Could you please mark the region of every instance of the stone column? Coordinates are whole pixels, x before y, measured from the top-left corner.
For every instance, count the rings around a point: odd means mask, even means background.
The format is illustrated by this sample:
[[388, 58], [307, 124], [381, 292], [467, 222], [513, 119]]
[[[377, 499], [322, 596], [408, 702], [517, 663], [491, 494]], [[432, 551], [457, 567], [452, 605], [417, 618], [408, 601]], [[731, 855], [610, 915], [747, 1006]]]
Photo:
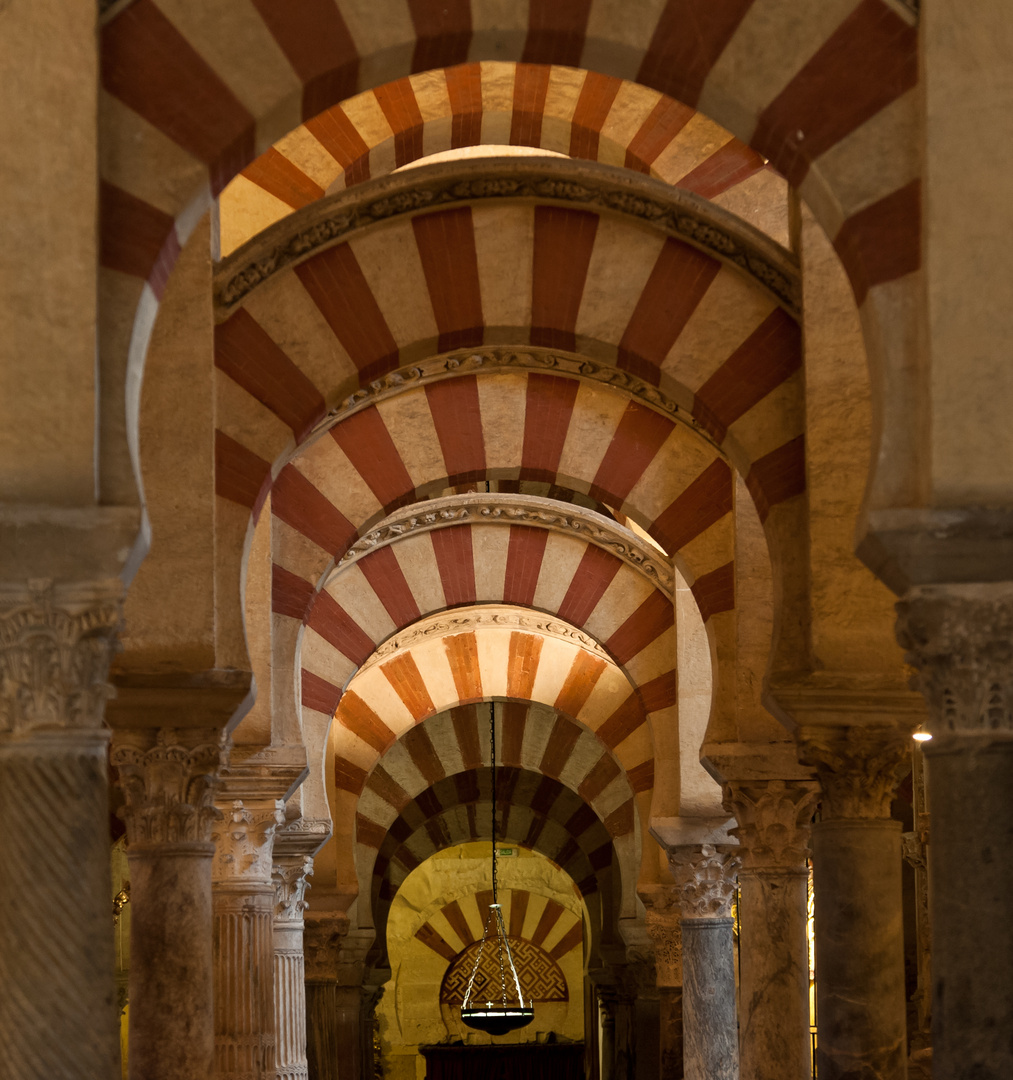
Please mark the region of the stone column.
[[736, 846], [678, 845], [669, 850], [669, 860], [675, 880], [681, 891], [683, 999], [684, 1072], [686, 1080], [737, 1080], [739, 1074], [733, 924], [731, 907], [739, 861]]
[[813, 828], [817, 1026], [817, 1072], [822, 1080], [843, 1080], [860, 1075], [864, 1080], [903, 1080], [906, 1076], [906, 1006], [904, 973], [901, 862], [901, 823], [890, 819], [890, 801], [909, 760], [910, 736], [903, 728], [876, 726], [802, 731], [799, 758], [816, 768], [823, 791], [821, 819]]
[[818, 801], [818, 785], [812, 782], [772, 780], [766, 781], [731, 782], [725, 785], [725, 809], [735, 814], [742, 864], [739, 872], [740, 1068], [742, 1080], [798, 1080], [811, 1076], [808, 990], [807, 895], [810, 822]]
[[337, 1006], [337, 982], [341, 946], [350, 929], [347, 915], [332, 911], [312, 912], [305, 918], [304, 946], [306, 989], [307, 1054], [309, 1080], [339, 1080], [338, 1058], [345, 1050], [339, 1045], [336, 1026]]
[[111, 759], [127, 802], [120, 812], [127, 827], [127, 856], [130, 872], [129, 1056], [128, 1067], [132, 1080], [186, 1080], [212, 1074], [214, 1060], [211, 869], [214, 846], [211, 831], [220, 814], [212, 804], [219, 762], [218, 731], [206, 730], [160, 729], [116, 733]]
[[308, 888], [307, 877], [312, 873], [313, 859], [306, 855], [275, 853], [273, 876], [276, 892], [274, 931], [275, 1029], [277, 1042], [276, 1059], [276, 1080], [304, 1080], [308, 1076], [306, 1050], [306, 987], [303, 943], [304, 927], [305, 893]]
[[913, 590], [899, 606], [898, 638], [918, 672], [917, 681], [929, 704], [931, 741], [923, 745], [927, 763], [928, 806], [931, 819], [932, 1021], [934, 1074], [944, 1078], [992, 1080], [1013, 1076], [1013, 858], [1013, 599], [1013, 583], [924, 587]]
[[216, 844], [213, 875], [215, 998], [215, 1055], [217, 1080], [275, 1080], [274, 981], [274, 921], [275, 887], [272, 881], [273, 833], [284, 820], [284, 802], [273, 799], [234, 799], [223, 811], [224, 820], [213, 837]]
[[657, 989], [659, 998], [660, 1074], [665, 1080], [683, 1080], [682, 970], [681, 901], [679, 893], [675, 886], [655, 885], [641, 887], [638, 892], [646, 908], [645, 924], [654, 947]]
[[600, 1080], [616, 1080], [616, 1014], [618, 1001], [614, 986], [603, 985], [598, 987], [598, 1000], [600, 1031], [599, 1070]]
[[118, 1023], [115, 996], [109, 848], [107, 759], [109, 732], [102, 727], [108, 690], [107, 677], [121, 619], [118, 583], [70, 587], [32, 581], [26, 588], [6, 586], [0, 590], [0, 941], [0, 1070], [5, 1080], [71, 1077], [82, 1080], [108, 1080], [119, 1071]]

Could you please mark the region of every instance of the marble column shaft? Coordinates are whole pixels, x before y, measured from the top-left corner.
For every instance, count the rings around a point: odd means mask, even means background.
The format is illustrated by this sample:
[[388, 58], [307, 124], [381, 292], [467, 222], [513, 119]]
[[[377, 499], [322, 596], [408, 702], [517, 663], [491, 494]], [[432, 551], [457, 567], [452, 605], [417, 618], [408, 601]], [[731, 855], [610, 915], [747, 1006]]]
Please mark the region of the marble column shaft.
[[216, 732], [157, 729], [153, 731], [117, 732], [112, 755], [127, 802], [121, 812], [127, 828], [127, 853], [131, 885], [128, 1064], [131, 1080], [186, 1080], [212, 1072], [214, 1060], [211, 870], [214, 849], [210, 833], [219, 814], [212, 803], [219, 757]]
[[223, 811], [225, 818], [215, 835], [216, 849], [213, 872], [215, 999], [215, 1051], [217, 1080], [275, 1080], [274, 981], [274, 933], [275, 888], [271, 879], [273, 834], [284, 819], [283, 804], [279, 800], [235, 801]]
[[107, 731], [102, 729], [109, 666], [120, 622], [119, 587], [109, 586], [54, 587], [46, 581], [0, 589], [0, 844], [0, 1074], [7, 1080], [37, 1080], [42, 1077], [108, 1080], [119, 1071], [118, 1021], [115, 997], [108, 824]]
[[823, 789], [821, 820], [813, 828], [817, 1026], [817, 1072], [822, 1080], [905, 1080], [907, 1059], [902, 890], [901, 822], [889, 819], [890, 800], [910, 757], [909, 733], [897, 728], [853, 728], [830, 730], [802, 742], [803, 759], [816, 766]]
[[898, 606], [898, 639], [918, 672], [917, 683], [928, 701], [931, 741], [922, 745], [926, 759], [931, 841], [930, 901], [932, 926], [932, 1074], [950, 1080], [1005, 1080], [1013, 1075], [1013, 881], [1013, 645], [1013, 582], [976, 585], [925, 586], [913, 590]]
[[809, 1018], [809, 976], [807, 930], [808, 853], [809, 825], [819, 797], [817, 783], [773, 781], [725, 784], [725, 806], [737, 817], [742, 863], [739, 873], [740, 977], [740, 1071], [742, 1080], [780, 1080], [811, 1077]]
[[684, 1070], [685, 1080], [737, 1080], [739, 1072], [733, 921], [731, 907], [739, 861], [736, 847], [704, 845], [673, 847], [668, 853], [673, 875], [682, 892], [682, 949]]
[[307, 1076], [306, 992], [303, 913], [306, 907], [307, 876], [312, 873], [313, 859], [304, 855], [279, 857], [276, 853], [273, 875], [276, 891], [274, 927], [274, 956], [276, 1059], [276, 1080], [304, 1080]]

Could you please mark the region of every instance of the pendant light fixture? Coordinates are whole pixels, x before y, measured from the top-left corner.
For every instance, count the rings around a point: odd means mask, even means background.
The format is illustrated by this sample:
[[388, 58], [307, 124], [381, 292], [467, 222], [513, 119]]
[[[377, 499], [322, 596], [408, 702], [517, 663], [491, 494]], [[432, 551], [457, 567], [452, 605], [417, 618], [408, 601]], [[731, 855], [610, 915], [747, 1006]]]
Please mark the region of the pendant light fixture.
[[[467, 1026], [494, 1035], [502, 1035], [524, 1027], [532, 1021], [534, 1014], [532, 1003], [525, 1003], [498, 900], [496, 819], [497, 791], [495, 705], [490, 701], [490, 725], [492, 784], [492, 855], [491, 866], [493, 899], [483, 935], [462, 1003], [461, 1018]], [[487, 950], [490, 957], [493, 976], [484, 986], [475, 987]], [[476, 1001], [477, 992], [487, 1000]]]

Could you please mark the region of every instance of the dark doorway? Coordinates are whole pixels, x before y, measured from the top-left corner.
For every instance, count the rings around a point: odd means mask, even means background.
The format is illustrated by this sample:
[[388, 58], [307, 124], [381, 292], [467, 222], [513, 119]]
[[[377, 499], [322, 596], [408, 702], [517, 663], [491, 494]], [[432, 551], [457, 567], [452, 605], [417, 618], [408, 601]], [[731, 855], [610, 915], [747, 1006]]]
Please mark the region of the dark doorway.
[[519, 1045], [469, 1047], [423, 1047], [421, 1051], [426, 1059], [426, 1080], [584, 1080], [584, 1044], [525, 1044]]

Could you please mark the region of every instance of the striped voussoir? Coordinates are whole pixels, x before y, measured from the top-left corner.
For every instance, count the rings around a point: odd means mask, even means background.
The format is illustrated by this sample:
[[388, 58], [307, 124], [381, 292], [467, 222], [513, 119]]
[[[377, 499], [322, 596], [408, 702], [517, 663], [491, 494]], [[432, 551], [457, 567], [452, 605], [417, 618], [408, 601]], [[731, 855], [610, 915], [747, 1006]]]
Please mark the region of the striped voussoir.
[[[519, 888], [506, 888], [497, 891], [505, 927], [512, 943], [522, 940], [542, 951], [556, 963], [583, 943], [583, 928], [580, 916], [554, 898]], [[448, 976], [454, 963], [482, 938], [492, 900], [492, 890], [480, 890], [453, 900], [432, 913], [413, 934], [416, 939], [448, 962]], [[460, 994], [454, 995], [445, 978], [444, 987], [452, 992], [441, 995], [441, 1000], [453, 1000], [460, 1005]], [[563, 997], [530, 995], [540, 1000], [567, 1000]], [[530, 994], [533, 980], [521, 979]]]
[[778, 207], [753, 223], [786, 241], [787, 188], [761, 156], [698, 111], [637, 83], [569, 67], [492, 61], [466, 64], [410, 76], [364, 92], [310, 119], [245, 168], [222, 196], [223, 221], [234, 201], [242, 203], [243, 213], [222, 244], [225, 255], [270, 224], [330, 193], [386, 175], [425, 156], [476, 145], [520, 145], [639, 171], [743, 213], [748, 219], [767, 194]]
[[[523, 769], [506, 767], [497, 770], [498, 805], [496, 834], [505, 842], [533, 849], [553, 861], [571, 877], [582, 895], [610, 891], [615, 873], [621, 872], [619, 843], [579, 795], [554, 780]], [[491, 771], [487, 768], [455, 774], [431, 785], [421, 796], [408, 802], [387, 831], [378, 849], [368, 849], [373, 858], [369, 889], [378, 930], [395, 895], [407, 875], [431, 855], [453, 845], [491, 837]]]
[[[611, 147], [610, 124], [619, 121], [628, 79], [661, 95], [624, 150], [643, 162], [673, 143], [671, 132], [684, 114], [687, 128], [701, 112], [734, 133], [800, 189], [840, 253], [859, 299], [920, 267], [917, 48], [915, 19], [887, 0], [853, 0], [800, 23], [791, 7], [776, 0], [739, 0], [703, 10], [689, 0], [631, 7], [625, 0], [593, 0], [573, 6], [538, 0], [506, 10], [494, 0], [461, 0], [448, 9], [422, 1], [380, 0], [368, 6], [324, 0], [303, 4], [161, 5], [154, 0], [139, 0], [117, 9], [101, 28], [102, 110], [102, 267], [137, 281], [137, 290], [118, 288], [125, 311], [108, 326], [134, 322], [134, 340], [144, 340], [177, 254], [212, 193], [216, 194], [265, 147], [295, 131], [313, 135], [305, 144], [326, 170], [333, 159], [346, 178], [372, 144], [387, 143], [390, 163], [427, 150], [426, 138], [448, 129], [450, 146], [485, 141], [566, 146], [565, 153], [599, 157]], [[303, 170], [284, 172], [288, 203], [316, 194], [320, 182]], [[277, 171], [285, 154], [277, 147], [260, 169], [264, 177]], [[436, 96], [444, 101], [442, 126], [427, 121]], [[363, 107], [356, 115], [333, 109], [350, 98]], [[486, 125], [486, 95], [502, 119]], [[126, 335], [108, 347], [127, 361]], [[495, 61], [506, 61], [504, 82], [494, 80]], [[299, 124], [319, 118], [318, 133]]]

